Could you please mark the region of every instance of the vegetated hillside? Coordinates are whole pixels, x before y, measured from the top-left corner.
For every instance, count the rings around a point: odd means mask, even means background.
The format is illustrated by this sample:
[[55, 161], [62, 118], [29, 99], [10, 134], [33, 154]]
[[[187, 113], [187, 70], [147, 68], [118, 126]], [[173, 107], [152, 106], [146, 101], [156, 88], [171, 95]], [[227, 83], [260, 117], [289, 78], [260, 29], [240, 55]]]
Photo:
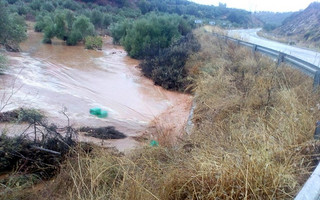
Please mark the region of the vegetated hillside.
[[262, 21], [266, 24], [268, 24], [278, 26], [282, 25], [283, 21], [287, 18], [291, 16], [294, 12], [282, 12], [284, 13], [276, 12], [263, 11], [259, 12], [256, 12], [252, 14]]
[[225, 4], [219, 4], [219, 6], [214, 6], [202, 5], [198, 4], [185, 0], [161, 0], [163, 1], [155, 0], [138, 0], [137, 5], [140, 9], [142, 13], [146, 13], [152, 11], [156, 11], [174, 13], [181, 15], [191, 15], [201, 19], [212, 20], [216, 20], [215, 23], [219, 24], [220, 19], [226, 22], [228, 21], [231, 23], [230, 26], [239, 26], [246, 27], [259, 26], [260, 21], [252, 18], [251, 12], [239, 9], [227, 8]]
[[[99, 5], [115, 5], [119, 7], [128, 6], [134, 6], [140, 10], [142, 14], [154, 11], [159, 12], [182, 15], [190, 15], [200, 19], [204, 19], [208, 22], [212, 20], [218, 20], [214, 23], [224, 25], [241, 27], [248, 27], [257, 26], [261, 25], [261, 21], [252, 16], [250, 12], [244, 10], [238, 9], [227, 8], [225, 4], [221, 4], [217, 6], [200, 5], [190, 1], [184, 0], [81, 0], [82, 2], [91, 3], [95, 3]], [[225, 22], [231, 22], [228, 24]]]
[[87, 3], [95, 3], [99, 5], [111, 5], [121, 7], [127, 6], [131, 6], [135, 4], [134, 3], [138, 0], [78, 0], [76, 1]]
[[274, 31], [276, 34], [288, 37], [295, 39], [299, 42], [305, 42], [309, 44], [317, 45], [320, 44], [320, 3], [316, 2], [314, 2], [309, 5], [305, 10], [295, 13], [284, 21], [282, 26], [281, 26]]

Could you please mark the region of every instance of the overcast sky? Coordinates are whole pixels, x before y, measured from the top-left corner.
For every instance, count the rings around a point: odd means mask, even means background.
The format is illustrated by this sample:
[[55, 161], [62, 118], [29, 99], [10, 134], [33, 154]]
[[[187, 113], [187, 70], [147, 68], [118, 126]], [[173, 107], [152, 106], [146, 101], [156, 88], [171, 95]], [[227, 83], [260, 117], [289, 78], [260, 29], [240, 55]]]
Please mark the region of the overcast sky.
[[213, 5], [218, 6], [219, 2], [226, 3], [228, 8], [237, 8], [244, 9], [250, 11], [269, 11], [278, 12], [297, 11], [303, 9], [305, 9], [311, 2], [318, 1], [319, 3], [319, 0], [190, 0], [197, 3], [209, 5]]

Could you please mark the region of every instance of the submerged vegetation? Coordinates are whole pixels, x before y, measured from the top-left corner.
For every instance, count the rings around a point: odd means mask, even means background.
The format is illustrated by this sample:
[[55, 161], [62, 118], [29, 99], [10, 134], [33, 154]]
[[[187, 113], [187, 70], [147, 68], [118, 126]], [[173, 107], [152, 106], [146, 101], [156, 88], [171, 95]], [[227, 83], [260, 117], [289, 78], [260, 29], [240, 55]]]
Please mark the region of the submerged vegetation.
[[102, 49], [103, 41], [101, 37], [97, 36], [96, 37], [92, 36], [89, 36], [85, 37], [85, 48], [88, 49], [95, 49], [100, 50]]
[[4, 69], [5, 70], [7, 66], [7, 61], [5, 56], [1, 53], [0, 54], [0, 74], [3, 73]]

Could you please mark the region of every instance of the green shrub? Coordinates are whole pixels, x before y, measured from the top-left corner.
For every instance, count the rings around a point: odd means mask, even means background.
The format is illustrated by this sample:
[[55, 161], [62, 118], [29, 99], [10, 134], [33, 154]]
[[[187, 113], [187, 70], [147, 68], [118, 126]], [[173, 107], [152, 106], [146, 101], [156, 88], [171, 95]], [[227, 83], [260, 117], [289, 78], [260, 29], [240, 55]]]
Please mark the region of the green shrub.
[[46, 27], [44, 29], [44, 33], [43, 42], [49, 44], [51, 43], [51, 39], [55, 37], [55, 30], [54, 23], [51, 21], [50, 23], [49, 20], [47, 25], [46, 23]]
[[18, 44], [27, 38], [26, 31], [26, 25], [24, 19], [16, 13], [10, 13], [3, 1], [0, 1], [0, 44], [4, 45], [8, 50], [13, 51], [19, 51], [19, 46]]
[[277, 26], [273, 24], [266, 24], [263, 26], [263, 30], [264, 30], [268, 32], [272, 31], [277, 28]]
[[24, 122], [33, 123], [37, 121], [42, 121], [45, 117], [39, 110], [33, 109], [22, 109], [22, 107], [19, 111], [18, 117], [18, 121], [20, 122]]
[[81, 38], [80, 38], [81, 40], [85, 38], [86, 36], [90, 36], [95, 35], [95, 32], [94, 25], [91, 23], [89, 18], [85, 16], [81, 15], [82, 16], [77, 17], [74, 22], [72, 26], [72, 31], [76, 31], [80, 34]]
[[187, 34], [191, 29], [188, 25], [183, 18], [177, 15], [169, 15], [167, 14], [158, 16], [158, 15], [153, 13], [143, 18], [136, 21], [133, 25], [127, 32], [124, 38], [122, 38], [122, 44], [125, 48], [129, 55], [134, 58], [144, 58], [148, 56], [152, 56], [158, 53], [160, 49], [167, 48], [174, 42], [178, 40], [183, 34]]
[[100, 50], [102, 49], [103, 41], [101, 37], [97, 36], [87, 36], [85, 39], [85, 48], [88, 49], [96, 49]]
[[67, 45], [76, 45], [80, 40], [81, 42], [81, 33], [79, 31], [73, 30], [70, 35], [70, 36], [67, 40], [67, 42], [66, 40]]
[[42, 9], [48, 11], [48, 12], [52, 12], [56, 9], [55, 8], [51, 2], [49, 1], [50, 2], [46, 2], [42, 5]]
[[0, 52], [0, 73], [1, 75], [6, 68], [7, 66], [7, 61], [6, 57], [2, 54]]
[[128, 20], [124, 20], [124, 21], [119, 22], [111, 25], [110, 29], [111, 35], [113, 39], [113, 43], [115, 44], [119, 44], [121, 43], [121, 39], [125, 37], [127, 33], [127, 31], [132, 25]]

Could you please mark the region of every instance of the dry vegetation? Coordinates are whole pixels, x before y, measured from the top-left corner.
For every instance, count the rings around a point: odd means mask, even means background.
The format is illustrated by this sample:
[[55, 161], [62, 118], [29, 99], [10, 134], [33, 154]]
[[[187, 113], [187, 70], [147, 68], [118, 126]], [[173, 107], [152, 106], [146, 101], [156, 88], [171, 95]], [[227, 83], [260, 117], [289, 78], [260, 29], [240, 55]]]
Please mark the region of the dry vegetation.
[[81, 152], [67, 161], [57, 179], [41, 194], [36, 198], [44, 198], [69, 199], [97, 200], [102, 199], [126, 199], [130, 200], [155, 199], [292, 199], [310, 174], [316, 162], [319, 144], [313, 140], [314, 125], [319, 116], [317, 93], [312, 93], [312, 80], [299, 72], [285, 66], [276, 67], [273, 61], [259, 55], [252, 55], [251, 51], [244, 48], [240, 48], [231, 43], [227, 44], [199, 30], [195, 33], [202, 45], [201, 51], [190, 58], [187, 64], [188, 70], [192, 77], [196, 79], [196, 85], [194, 86], [196, 106], [194, 119], [195, 125], [192, 135], [179, 140], [178, 144], [156, 147], [148, 147], [134, 151], [125, 156], [108, 152], [102, 149], [95, 149], [90, 154]]

